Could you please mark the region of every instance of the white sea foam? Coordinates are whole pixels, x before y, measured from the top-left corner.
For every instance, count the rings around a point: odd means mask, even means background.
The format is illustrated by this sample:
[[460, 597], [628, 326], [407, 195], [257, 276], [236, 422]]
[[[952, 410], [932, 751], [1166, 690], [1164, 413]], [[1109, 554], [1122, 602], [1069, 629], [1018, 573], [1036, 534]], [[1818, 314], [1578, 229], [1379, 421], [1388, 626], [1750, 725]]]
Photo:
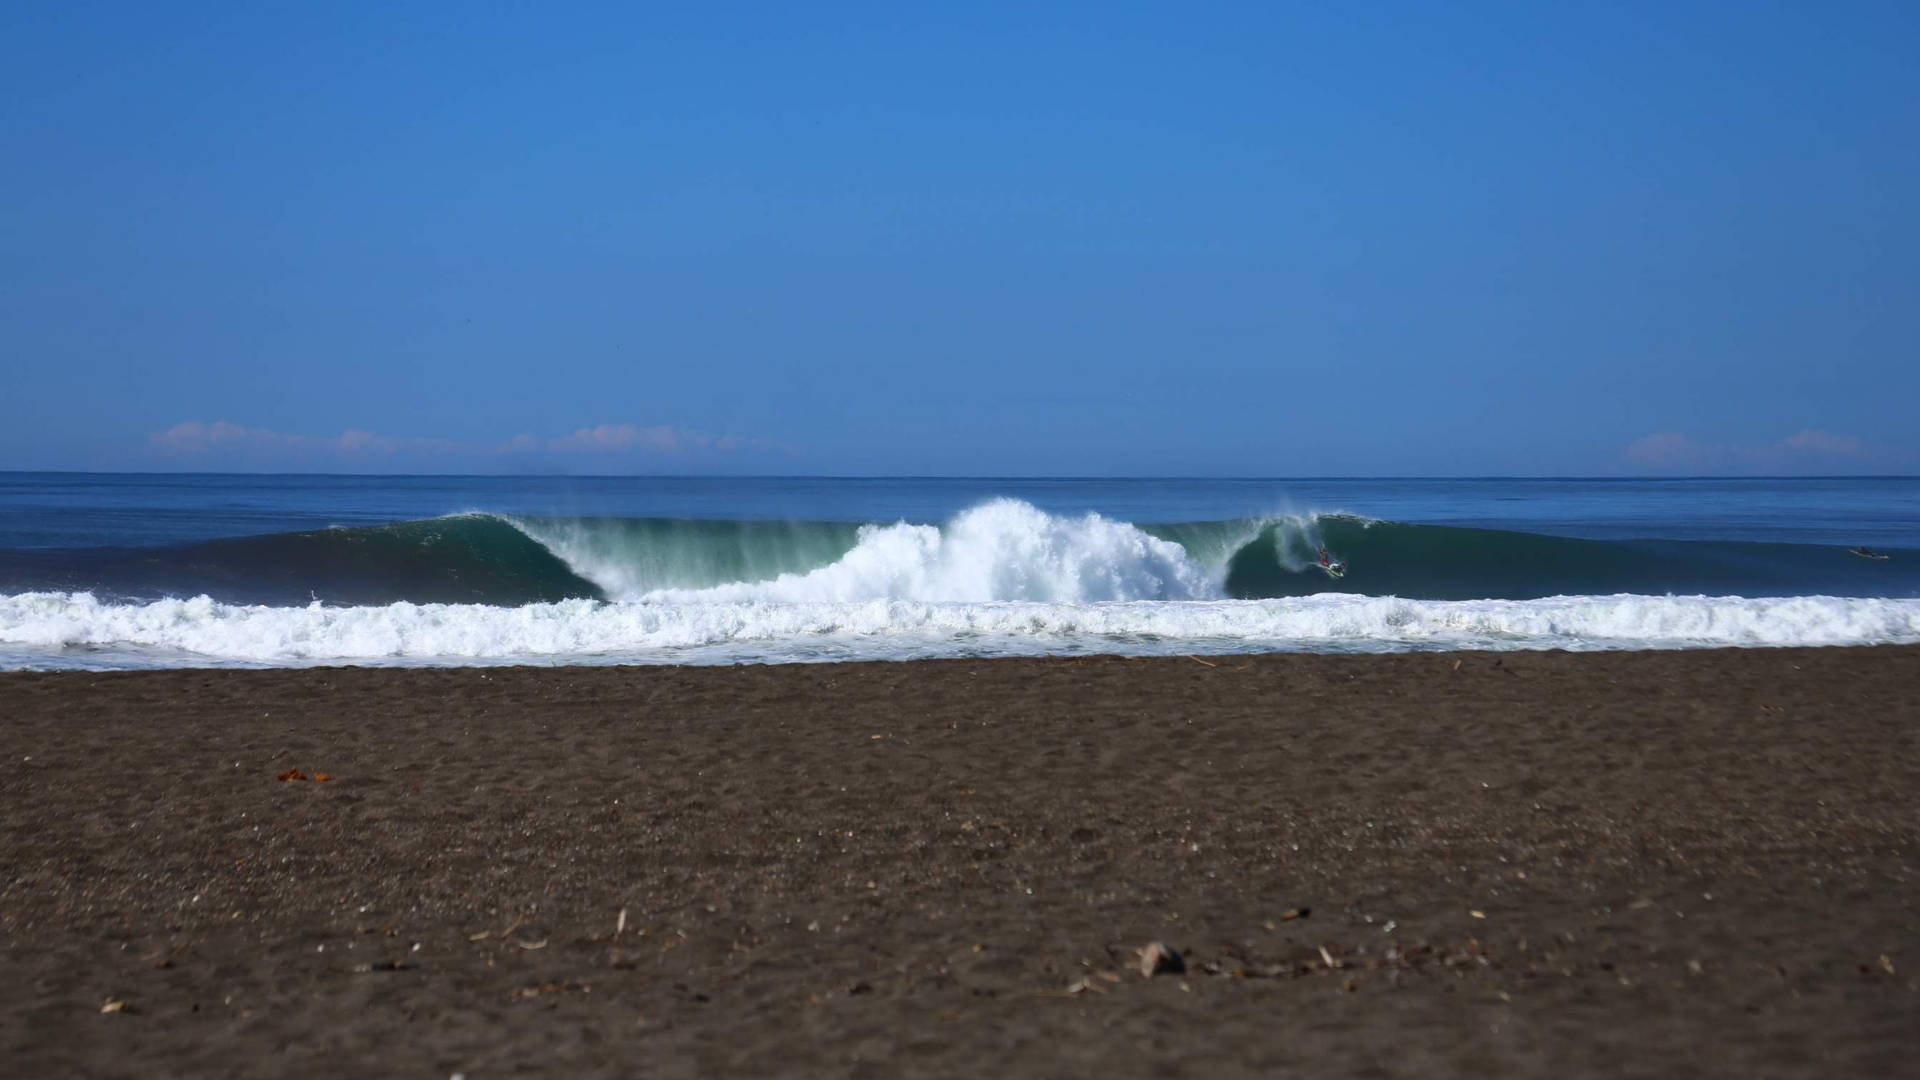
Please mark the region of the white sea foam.
[[[125, 604], [104, 602], [87, 593], [34, 593], [0, 597], [0, 667], [151, 666], [230, 664], [546, 662], [717, 662], [1001, 655], [1268, 651], [1390, 651], [1454, 648], [1640, 648], [1814, 645], [1920, 642], [1920, 600], [1813, 597], [1775, 599], [1621, 596], [1447, 602], [1332, 595], [1280, 600], [1082, 601], [659, 598], [607, 603], [582, 600], [517, 607], [397, 604], [374, 607], [273, 607], [223, 604], [204, 598]], [[1064, 571], [1043, 587], [1109, 594], [1120, 587], [1108, 577], [1076, 578]], [[829, 579], [804, 586], [834, 595]], [[924, 542], [909, 534], [900, 541], [910, 547]]]
[[644, 588], [642, 578], [578, 540], [529, 532], [612, 597], [672, 603], [846, 603], [887, 600], [942, 602], [1034, 601], [1073, 602], [1219, 598], [1221, 570], [1195, 561], [1181, 545], [1149, 535], [1133, 525], [1097, 515], [1054, 516], [1018, 500], [996, 499], [962, 512], [944, 526], [902, 523], [862, 526], [852, 549], [832, 563], [804, 572], [789, 572], [758, 581], [737, 581], [700, 588]]

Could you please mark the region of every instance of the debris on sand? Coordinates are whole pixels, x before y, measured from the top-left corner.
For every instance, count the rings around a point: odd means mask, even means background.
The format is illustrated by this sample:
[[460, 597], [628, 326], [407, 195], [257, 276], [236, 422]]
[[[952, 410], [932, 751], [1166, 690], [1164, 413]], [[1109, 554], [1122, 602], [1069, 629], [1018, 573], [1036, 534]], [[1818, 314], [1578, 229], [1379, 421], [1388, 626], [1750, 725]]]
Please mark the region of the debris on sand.
[[1143, 977], [1152, 977], [1159, 974], [1176, 974], [1185, 973], [1186, 967], [1184, 960], [1178, 953], [1162, 942], [1156, 941], [1148, 944], [1139, 951], [1139, 970]]
[[574, 980], [565, 980], [522, 987], [514, 991], [513, 997], [517, 1000], [529, 1000], [553, 994], [579, 993], [584, 994], [591, 992], [591, 984]]

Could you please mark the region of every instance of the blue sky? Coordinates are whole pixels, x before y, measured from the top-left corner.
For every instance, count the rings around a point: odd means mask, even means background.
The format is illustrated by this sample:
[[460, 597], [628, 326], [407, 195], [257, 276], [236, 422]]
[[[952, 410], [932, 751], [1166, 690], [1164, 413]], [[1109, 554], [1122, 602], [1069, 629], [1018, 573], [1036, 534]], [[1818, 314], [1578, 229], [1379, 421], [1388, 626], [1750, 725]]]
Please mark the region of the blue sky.
[[1920, 472], [1920, 209], [1920, 5], [1901, 3], [973, 4], [134, 4], [13, 1], [0, 20], [0, 468], [1034, 475], [1362, 475]]

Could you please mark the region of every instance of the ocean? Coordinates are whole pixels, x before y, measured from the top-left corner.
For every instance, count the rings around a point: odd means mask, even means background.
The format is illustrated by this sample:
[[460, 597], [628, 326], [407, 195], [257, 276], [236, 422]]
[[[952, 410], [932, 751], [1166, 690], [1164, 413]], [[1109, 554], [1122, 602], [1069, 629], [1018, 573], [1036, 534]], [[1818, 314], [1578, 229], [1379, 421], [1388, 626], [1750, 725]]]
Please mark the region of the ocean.
[[[1920, 641], [1920, 478], [1566, 479], [1098, 479], [486, 477], [0, 473], [0, 669], [79, 669], [336, 664], [699, 664], [992, 656], [1827, 645]], [[1314, 564], [1323, 546], [1347, 571], [1336, 579]]]

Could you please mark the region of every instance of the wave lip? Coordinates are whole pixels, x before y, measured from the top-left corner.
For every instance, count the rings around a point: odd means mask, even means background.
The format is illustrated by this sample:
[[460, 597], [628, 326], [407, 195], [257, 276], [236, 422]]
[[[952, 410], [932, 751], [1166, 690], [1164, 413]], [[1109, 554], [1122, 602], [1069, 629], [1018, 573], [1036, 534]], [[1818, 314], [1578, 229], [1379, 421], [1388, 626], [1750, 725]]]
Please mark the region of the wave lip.
[[519, 606], [402, 603], [361, 607], [232, 605], [205, 598], [115, 604], [84, 593], [35, 593], [0, 597], [0, 666], [72, 666], [81, 659], [110, 666], [225, 664], [544, 662], [714, 662], [1050, 654], [1291, 651], [1403, 651], [1415, 649], [1646, 648], [1920, 643], [1920, 599], [1579, 596], [1520, 601], [1430, 601], [1334, 595], [1282, 600], [936, 602], [888, 599], [778, 603], [755, 599], [693, 603], [568, 600]]

